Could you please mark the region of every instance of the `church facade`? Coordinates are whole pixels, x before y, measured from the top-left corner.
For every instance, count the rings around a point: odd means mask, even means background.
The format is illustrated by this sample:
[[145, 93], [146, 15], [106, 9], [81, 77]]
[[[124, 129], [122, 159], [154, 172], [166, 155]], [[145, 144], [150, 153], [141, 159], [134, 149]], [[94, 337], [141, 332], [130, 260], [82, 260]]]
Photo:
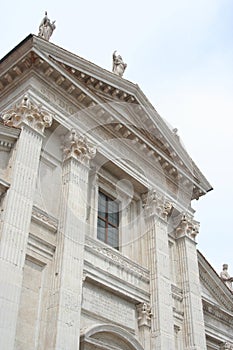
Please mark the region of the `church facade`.
[[[0, 114], [0, 207], [0, 332], [1, 350], [92, 350], [96, 349], [127, 350], [194, 350], [233, 349], [233, 294], [195, 246], [199, 225], [195, 218], [191, 203], [212, 189], [209, 183], [182, 146], [176, 131], [166, 124], [137, 85], [122, 78], [124, 69], [115, 74], [99, 67], [37, 36], [29, 35], [0, 61]], [[119, 63], [121, 58], [114, 53]]]

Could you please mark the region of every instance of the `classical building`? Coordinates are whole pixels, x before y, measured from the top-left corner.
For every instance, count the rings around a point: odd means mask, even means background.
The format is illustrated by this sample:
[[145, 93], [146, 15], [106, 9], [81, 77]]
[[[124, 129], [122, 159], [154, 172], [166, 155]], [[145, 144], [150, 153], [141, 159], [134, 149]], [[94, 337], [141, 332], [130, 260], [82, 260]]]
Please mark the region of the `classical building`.
[[199, 225], [195, 220], [191, 202], [211, 190], [211, 186], [182, 146], [176, 131], [171, 129], [158, 114], [138, 86], [122, 78], [126, 65], [120, 56], [114, 53], [115, 64], [122, 64], [110, 72], [47, 41], [55, 26], [49, 21], [50, 32], [42, 32], [47, 20], [46, 16], [40, 27], [41, 38], [30, 34], [0, 61], [0, 110], [1, 114], [0, 133], [0, 313], [0, 350], [81, 350], [107, 349], [114, 350], [188, 350], [233, 349], [233, 293], [196, 248], [196, 237]]

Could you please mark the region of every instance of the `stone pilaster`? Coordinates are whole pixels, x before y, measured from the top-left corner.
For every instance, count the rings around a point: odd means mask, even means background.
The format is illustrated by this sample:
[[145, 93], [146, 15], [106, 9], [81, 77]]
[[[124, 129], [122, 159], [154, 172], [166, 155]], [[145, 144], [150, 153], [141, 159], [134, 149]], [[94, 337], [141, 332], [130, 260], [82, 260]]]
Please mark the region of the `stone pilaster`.
[[58, 244], [56, 254], [56, 261], [54, 274], [53, 289], [51, 297], [51, 302], [49, 319], [48, 340], [47, 338], [48, 349], [65, 350], [77, 350], [79, 346], [80, 320], [81, 312], [82, 282], [84, 251], [84, 244], [86, 228], [88, 190], [89, 162], [95, 155], [95, 149], [89, 145], [86, 139], [78, 135], [73, 129], [65, 140], [62, 180], [62, 191], [60, 217], [58, 233]]
[[145, 205], [144, 207], [145, 211], [148, 239], [148, 265], [150, 272], [150, 283], [151, 305], [151, 333], [152, 339], [151, 346], [151, 350], [175, 349], [174, 340], [174, 332], [173, 315], [169, 264], [169, 249], [167, 227], [167, 218], [171, 211], [172, 205], [166, 201], [163, 197], [159, 195], [156, 191], [152, 190], [144, 198]]
[[184, 342], [186, 350], [206, 350], [205, 330], [200, 288], [199, 273], [195, 238], [198, 233], [199, 225], [198, 223], [186, 215], [182, 215], [176, 231], [176, 235], [179, 264], [179, 272], [180, 284], [183, 291], [184, 315]]
[[16, 331], [17, 320], [23, 275], [23, 271], [33, 204], [33, 199], [35, 188], [41, 150], [44, 128], [50, 126], [52, 122], [52, 115], [46, 110], [32, 102], [28, 96], [24, 96], [23, 101], [11, 109], [3, 113], [2, 117], [6, 125], [22, 129], [16, 145], [14, 160], [11, 176], [10, 186], [6, 194], [0, 238], [0, 306], [1, 310], [0, 317], [0, 336], [2, 349], [13, 350]]

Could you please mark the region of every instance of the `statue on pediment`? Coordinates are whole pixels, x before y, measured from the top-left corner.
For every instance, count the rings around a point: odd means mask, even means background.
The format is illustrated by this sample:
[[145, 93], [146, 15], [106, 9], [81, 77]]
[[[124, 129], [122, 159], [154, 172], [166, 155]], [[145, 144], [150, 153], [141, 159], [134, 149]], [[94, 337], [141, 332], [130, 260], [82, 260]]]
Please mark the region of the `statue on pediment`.
[[224, 283], [228, 286], [228, 288], [232, 290], [232, 287], [233, 277], [230, 276], [228, 272], [228, 264], [223, 264], [223, 269], [221, 273], [220, 272], [220, 277]]
[[123, 62], [123, 60], [121, 56], [119, 55], [117, 55], [117, 51], [115, 50], [113, 53], [113, 65], [112, 72], [121, 77], [122, 77], [127, 66], [127, 64]]
[[47, 15], [47, 12], [45, 12], [45, 15], [39, 27], [39, 31], [38, 36], [45, 39], [45, 40], [49, 41], [50, 38], [53, 32], [56, 27], [55, 26], [55, 21], [53, 21], [51, 22]]

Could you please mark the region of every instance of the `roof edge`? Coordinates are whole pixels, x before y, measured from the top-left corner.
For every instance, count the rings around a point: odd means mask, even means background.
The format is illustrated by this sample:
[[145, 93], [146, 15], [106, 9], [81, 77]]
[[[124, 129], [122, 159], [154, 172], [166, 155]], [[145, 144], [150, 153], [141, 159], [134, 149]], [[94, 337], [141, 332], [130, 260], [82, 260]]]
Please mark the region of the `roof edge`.
[[4, 57], [0, 59], [0, 64], [4, 62], [10, 55], [20, 47], [26, 42], [32, 38], [33, 38], [34, 35], [30, 33], [26, 38], [25, 38], [11, 50], [4, 56], [2, 56]]

